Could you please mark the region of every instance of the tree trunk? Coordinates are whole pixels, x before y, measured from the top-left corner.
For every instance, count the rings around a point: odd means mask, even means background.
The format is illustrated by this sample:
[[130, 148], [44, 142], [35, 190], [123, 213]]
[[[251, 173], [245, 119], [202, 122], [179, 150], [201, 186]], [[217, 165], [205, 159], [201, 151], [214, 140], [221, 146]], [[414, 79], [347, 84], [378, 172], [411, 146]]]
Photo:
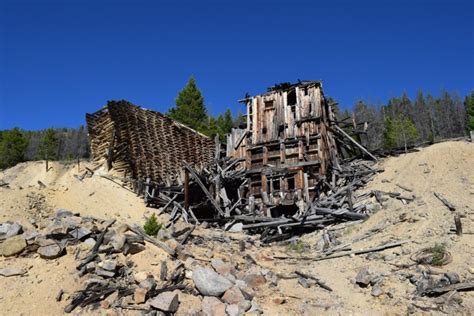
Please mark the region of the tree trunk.
[[405, 153], [407, 153], [407, 145], [406, 136], [405, 129], [403, 124], [405, 123], [403, 121], [402, 124], [402, 133], [404, 144]]

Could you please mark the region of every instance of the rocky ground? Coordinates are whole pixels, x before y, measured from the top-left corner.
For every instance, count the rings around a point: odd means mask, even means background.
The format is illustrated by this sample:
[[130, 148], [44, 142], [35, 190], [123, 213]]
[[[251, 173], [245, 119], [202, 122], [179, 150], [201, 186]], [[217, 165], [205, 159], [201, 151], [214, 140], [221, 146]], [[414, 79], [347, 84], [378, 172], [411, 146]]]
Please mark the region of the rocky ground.
[[[189, 228], [183, 222], [160, 231], [157, 242], [149, 242], [140, 233], [139, 229], [154, 210], [145, 207], [142, 200], [126, 189], [100, 176], [100, 169], [92, 176], [80, 180], [75, 175], [83, 174], [85, 166], [68, 165], [55, 163], [47, 173], [43, 162], [23, 163], [0, 174], [0, 194], [0, 283], [0, 315], [61, 315], [70, 310], [74, 314], [111, 314], [175, 313], [179, 315], [228, 315], [255, 314], [282, 315], [430, 313], [435, 314], [470, 313], [474, 308], [474, 291], [443, 290], [441, 294], [435, 291], [474, 282], [474, 144], [460, 141], [440, 143], [406, 155], [384, 159], [379, 164], [384, 170], [363, 191], [397, 192], [413, 201], [384, 197], [380, 204], [373, 197], [367, 201], [374, 213], [367, 221], [355, 224], [340, 224], [281, 244], [261, 245], [258, 236], [227, 232], [204, 225], [196, 227], [188, 236]], [[442, 250], [445, 254], [436, 265], [420, 262], [420, 251], [427, 248]], [[453, 231], [455, 214], [460, 215], [464, 234], [458, 237]], [[356, 252], [388, 244], [397, 244], [393, 248], [365, 253]], [[438, 192], [456, 207], [452, 212], [434, 194]], [[340, 250], [353, 251], [352, 255], [329, 258], [346, 252]], [[91, 303], [76, 306], [79, 297]], [[158, 216], [160, 222], [167, 223], [167, 214]]]

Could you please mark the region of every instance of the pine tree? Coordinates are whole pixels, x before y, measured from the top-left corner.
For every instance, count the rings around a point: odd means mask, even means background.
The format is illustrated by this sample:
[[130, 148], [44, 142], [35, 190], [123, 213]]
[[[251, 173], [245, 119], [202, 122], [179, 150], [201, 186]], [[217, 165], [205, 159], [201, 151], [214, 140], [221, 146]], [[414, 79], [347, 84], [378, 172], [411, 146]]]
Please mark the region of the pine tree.
[[239, 109], [232, 125], [236, 128], [240, 128], [245, 129], [247, 124], [247, 118], [246, 114], [243, 114]]
[[427, 104], [429, 121], [430, 131], [428, 138], [428, 140], [432, 143], [434, 142], [437, 136], [439, 136], [439, 132], [438, 123], [436, 119], [436, 100], [429, 93], [426, 98], [426, 102]]
[[416, 128], [413, 122], [408, 118], [400, 118], [398, 121], [399, 126], [400, 130], [401, 141], [403, 141], [404, 149], [405, 147], [405, 152], [407, 152], [407, 146], [409, 145], [413, 145], [418, 137], [418, 133]]
[[224, 135], [228, 133], [230, 133], [231, 130], [234, 126], [234, 121], [230, 109], [227, 109], [224, 114], [219, 116], [221, 119], [219, 124], [218, 122], [219, 133], [220, 135]]
[[218, 120], [211, 116], [209, 116], [208, 119], [208, 124], [203, 132], [203, 133], [212, 138], [219, 134], [218, 121], [219, 117]]
[[393, 148], [400, 147], [404, 146], [406, 152], [408, 146], [414, 144], [418, 137], [418, 132], [413, 122], [409, 118], [403, 117], [400, 115], [396, 118], [387, 118], [385, 121], [385, 127], [383, 135], [384, 139], [384, 147], [388, 149]]
[[468, 133], [471, 131], [474, 131], [474, 90], [473, 90], [470, 95], [466, 96], [465, 99], [464, 103], [465, 111], [465, 127]]
[[13, 128], [13, 129], [1, 132], [0, 143], [0, 169], [8, 168], [17, 164], [17, 163], [25, 161], [25, 156], [28, 145], [28, 138], [25, 133], [18, 128]]
[[430, 120], [430, 116], [429, 109], [425, 101], [425, 98], [422, 91], [419, 91], [416, 98], [414, 103], [413, 122], [420, 134], [420, 138], [423, 140], [430, 138], [431, 131]]
[[205, 105], [204, 104], [204, 99], [196, 84], [194, 77], [191, 77], [185, 87], [179, 93], [176, 99], [176, 107], [169, 109], [168, 116], [196, 130], [204, 133], [208, 132], [208, 117]]
[[54, 128], [50, 128], [45, 131], [45, 132], [43, 137], [40, 142], [38, 151], [39, 157], [40, 159], [51, 160], [57, 159], [58, 148], [59, 142], [58, 138], [57, 133]]
[[384, 141], [383, 143], [385, 148], [389, 149], [394, 148], [397, 146], [397, 133], [396, 128], [397, 130], [396, 122], [394, 122], [394, 120], [390, 118], [386, 118], [384, 124], [385, 129], [384, 127], [383, 137]]

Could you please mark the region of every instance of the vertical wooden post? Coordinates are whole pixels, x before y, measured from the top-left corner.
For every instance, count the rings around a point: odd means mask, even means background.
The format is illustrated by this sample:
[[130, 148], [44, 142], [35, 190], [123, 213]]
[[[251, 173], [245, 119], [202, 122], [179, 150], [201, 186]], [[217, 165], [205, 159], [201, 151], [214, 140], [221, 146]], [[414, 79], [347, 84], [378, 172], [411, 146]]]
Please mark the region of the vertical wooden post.
[[281, 163], [285, 163], [286, 159], [286, 151], [284, 142], [281, 142], [280, 145], [280, 161]]
[[46, 171], [47, 173], [49, 169], [48, 164], [48, 156], [47, 152], [45, 156], [46, 160]]
[[352, 194], [352, 190], [350, 187], [347, 191], [347, 199], [349, 207], [349, 210], [352, 211], [353, 211], [353, 205]]
[[78, 172], [80, 172], [80, 160], [78, 156], [77, 161]]
[[[267, 180], [267, 176], [262, 171], [261, 178], [261, 191], [264, 192], [268, 192]], [[265, 167], [268, 163], [268, 149], [265, 145], [262, 150], [262, 167]]]
[[221, 148], [219, 136], [220, 135], [216, 135], [214, 139], [215, 143], [215, 160], [217, 161], [220, 157], [220, 152]]
[[303, 178], [304, 176], [303, 182], [304, 188], [303, 186], [304, 194], [304, 199], [306, 203], [310, 203], [309, 188], [308, 173], [304, 172]]
[[303, 143], [300, 139], [300, 141], [298, 141], [298, 157], [299, 161], [303, 161], [304, 159], [304, 148]]
[[454, 216], [454, 220], [456, 229], [456, 233], [458, 236], [462, 236], [463, 232], [462, 231], [462, 226], [461, 219], [459, 214], [457, 214]]
[[189, 209], [189, 173], [187, 169], [185, 169], [184, 180], [184, 207], [187, 212]]
[[149, 190], [149, 186], [151, 181], [152, 180], [148, 177], [147, 176], [144, 190], [144, 201], [147, 206], [148, 204]]

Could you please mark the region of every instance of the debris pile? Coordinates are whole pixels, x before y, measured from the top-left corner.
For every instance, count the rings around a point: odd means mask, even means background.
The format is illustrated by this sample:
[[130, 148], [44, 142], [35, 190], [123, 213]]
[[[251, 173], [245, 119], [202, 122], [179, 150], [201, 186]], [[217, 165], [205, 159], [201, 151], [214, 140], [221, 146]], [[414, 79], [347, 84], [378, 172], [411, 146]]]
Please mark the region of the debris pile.
[[[261, 312], [261, 308], [253, 299], [257, 288], [267, 283], [267, 279], [277, 283], [277, 277], [269, 271], [263, 273], [252, 258], [246, 259], [238, 265], [216, 258], [209, 260], [195, 257], [185, 243], [190, 241], [204, 247], [202, 238], [190, 236], [194, 229], [189, 226], [180, 231], [162, 228], [157, 237], [148, 236], [139, 225], [118, 224], [113, 220], [102, 220], [90, 217], [84, 217], [69, 211], [61, 209], [49, 218], [49, 225], [40, 231], [24, 231], [21, 225], [12, 222], [0, 223], [0, 253], [4, 256], [33, 256], [36, 252], [42, 259], [49, 260], [58, 258], [70, 251], [78, 262], [76, 268], [78, 276], [84, 279], [82, 289], [68, 296], [70, 300], [64, 311], [69, 313], [78, 308], [98, 307], [149, 312], [155, 310], [167, 313], [175, 313], [180, 305], [180, 295], [190, 295], [202, 298], [202, 306], [197, 306], [195, 311], [210, 314], [242, 315], [248, 311]], [[133, 259], [133, 255], [144, 250], [147, 245], [154, 245], [166, 253], [167, 259], [160, 262], [160, 275], [155, 275], [142, 271], [137, 271]], [[0, 269], [0, 276], [8, 277], [26, 274], [27, 270], [9, 267]], [[62, 301], [64, 293], [62, 289], [55, 298]], [[219, 243], [227, 237], [217, 236], [212, 237]]]
[[[342, 167], [340, 171], [335, 172], [335, 182], [333, 186], [322, 178], [320, 185], [321, 192], [318, 198], [311, 202], [303, 205], [301, 210], [295, 210], [297, 202], [288, 205], [287, 209], [267, 204], [256, 204], [252, 197], [244, 198], [248, 190], [246, 179], [242, 177], [246, 171], [239, 165], [240, 159], [234, 158], [225, 158], [218, 161], [213, 168], [209, 167], [200, 172], [185, 163], [186, 178], [190, 180], [184, 184], [184, 188], [176, 187], [162, 187], [156, 198], [152, 193], [147, 193], [145, 199], [148, 204], [160, 207], [162, 211], [170, 212], [170, 220], [174, 222], [181, 217], [187, 222], [198, 224], [205, 221], [211, 225], [224, 226], [226, 230], [239, 231], [243, 230], [255, 233], [261, 233], [263, 243], [288, 239], [295, 235], [321, 228], [334, 223], [365, 219], [370, 213], [364, 201], [376, 194], [375, 192], [359, 195], [353, 193], [359, 188], [363, 187], [380, 169], [373, 168], [371, 162], [356, 160]], [[276, 211], [265, 217], [263, 208]]]

